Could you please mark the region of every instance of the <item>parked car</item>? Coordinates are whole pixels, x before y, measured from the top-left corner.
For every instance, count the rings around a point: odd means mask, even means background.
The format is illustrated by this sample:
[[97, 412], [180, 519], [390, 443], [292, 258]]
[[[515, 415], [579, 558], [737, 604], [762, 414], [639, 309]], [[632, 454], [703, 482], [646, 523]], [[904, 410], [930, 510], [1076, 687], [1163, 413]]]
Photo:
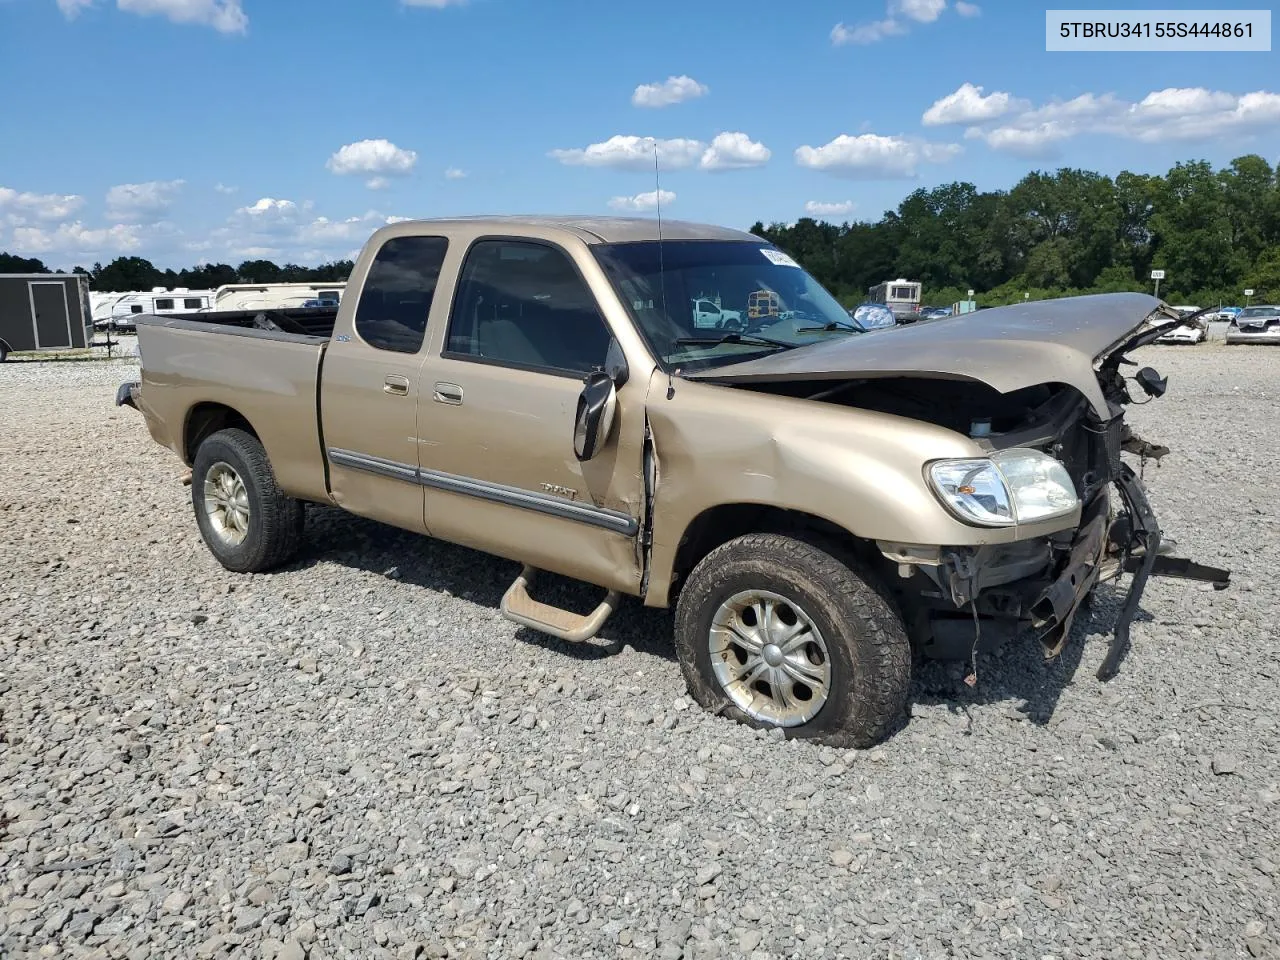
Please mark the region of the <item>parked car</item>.
[[[291, 560], [303, 537], [304, 503], [319, 503], [517, 561], [522, 565], [499, 606], [511, 621], [575, 643], [593, 638], [627, 594], [652, 607], [674, 607], [675, 652], [692, 697], [711, 712], [837, 746], [869, 745], [885, 737], [904, 718], [913, 654], [967, 658], [1030, 627], [1046, 657], [1061, 652], [1081, 604], [1098, 582], [1134, 572], [1100, 676], [1114, 674], [1148, 576], [1165, 573], [1226, 584], [1228, 574], [1168, 558], [1142, 482], [1120, 452], [1159, 457], [1169, 452], [1134, 436], [1123, 416], [1136, 391], [1158, 398], [1166, 386], [1155, 370], [1119, 368], [1128, 353], [1157, 337], [1168, 308], [1144, 293], [1091, 296], [1021, 304], [906, 328], [859, 331], [837, 301], [784, 252], [746, 232], [704, 225], [643, 219], [479, 218], [396, 223], [375, 233], [358, 257], [342, 304], [335, 310], [140, 318], [141, 380], [121, 385], [116, 402], [140, 409], [150, 434], [191, 468], [194, 519], [210, 552], [231, 572], [267, 571]], [[699, 288], [712, 274], [727, 302], [761, 302], [746, 331], [710, 331], [697, 327], [690, 298], [661, 293]], [[539, 571], [551, 571], [601, 588], [599, 606], [584, 615], [533, 598]]]
[[1225, 339], [1228, 344], [1251, 343], [1280, 343], [1280, 305], [1257, 305], [1243, 309], [1232, 326], [1228, 328]]
[[1243, 308], [1236, 306], [1220, 307], [1216, 314], [1211, 314], [1206, 318], [1215, 321], [1233, 323]]
[[1156, 343], [1170, 343], [1195, 344], [1205, 341], [1207, 334], [1207, 323], [1205, 319], [1206, 312], [1195, 306], [1184, 305], [1172, 307], [1181, 318], [1168, 324], [1168, 332], [1157, 338]]

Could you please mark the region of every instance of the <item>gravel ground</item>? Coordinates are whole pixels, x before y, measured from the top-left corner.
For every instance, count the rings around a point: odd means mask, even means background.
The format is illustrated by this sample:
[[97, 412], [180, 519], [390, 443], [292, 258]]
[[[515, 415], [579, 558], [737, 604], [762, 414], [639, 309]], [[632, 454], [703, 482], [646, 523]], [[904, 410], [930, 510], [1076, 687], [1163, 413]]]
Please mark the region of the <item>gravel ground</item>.
[[1158, 515], [1185, 554], [1235, 570], [1230, 591], [1165, 580], [1150, 585], [1121, 675], [1106, 686], [1093, 679], [1120, 596], [1108, 587], [1058, 663], [1020, 646], [982, 659], [977, 689], [966, 688], [954, 666], [933, 664], [919, 672], [909, 726], [876, 750], [848, 753], [777, 741], [692, 708], [669, 648], [670, 615], [627, 606], [593, 646], [564, 645], [504, 622], [496, 607], [515, 565], [318, 508], [310, 512], [304, 557], [278, 575], [226, 574], [199, 541], [178, 461], [151, 441], [138, 414], [111, 406], [116, 385], [135, 371], [128, 361], [20, 363], [0, 367], [0, 835], [0, 957], [361, 957], [1213, 957], [1280, 956], [1280, 764], [1275, 753], [1280, 610], [1278, 496], [1280, 349], [1210, 345], [1147, 349], [1144, 359], [1170, 375], [1170, 395], [1130, 413], [1140, 432], [1175, 449], [1162, 467], [1145, 470]]

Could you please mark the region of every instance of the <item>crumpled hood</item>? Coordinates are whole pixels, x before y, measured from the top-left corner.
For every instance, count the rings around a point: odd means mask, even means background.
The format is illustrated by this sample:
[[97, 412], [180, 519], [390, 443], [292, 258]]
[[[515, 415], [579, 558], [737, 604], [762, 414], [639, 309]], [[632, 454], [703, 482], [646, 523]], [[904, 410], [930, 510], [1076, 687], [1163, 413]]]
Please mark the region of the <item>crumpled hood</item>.
[[[1128, 342], [1146, 326], [1153, 331], [1157, 325], [1147, 321], [1163, 302], [1143, 293], [1119, 293], [1046, 300], [988, 309], [929, 322], [841, 337], [731, 365], [683, 374], [690, 379], [727, 383], [772, 382], [848, 378], [915, 377], [979, 381], [1002, 393], [1044, 383], [1061, 382], [1074, 387], [1089, 400], [1102, 420], [1110, 417], [1093, 362]], [[1166, 327], [1169, 317], [1163, 313], [1158, 318]]]

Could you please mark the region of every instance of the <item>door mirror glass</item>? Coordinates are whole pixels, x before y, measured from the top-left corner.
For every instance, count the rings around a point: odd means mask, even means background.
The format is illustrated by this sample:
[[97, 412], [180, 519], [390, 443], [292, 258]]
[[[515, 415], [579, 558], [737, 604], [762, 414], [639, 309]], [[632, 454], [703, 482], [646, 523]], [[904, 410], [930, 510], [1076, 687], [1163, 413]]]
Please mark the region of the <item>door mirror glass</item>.
[[603, 447], [609, 436], [616, 413], [617, 388], [612, 378], [606, 372], [598, 371], [588, 375], [577, 403], [574, 432], [574, 448], [577, 459], [584, 462], [593, 459]]

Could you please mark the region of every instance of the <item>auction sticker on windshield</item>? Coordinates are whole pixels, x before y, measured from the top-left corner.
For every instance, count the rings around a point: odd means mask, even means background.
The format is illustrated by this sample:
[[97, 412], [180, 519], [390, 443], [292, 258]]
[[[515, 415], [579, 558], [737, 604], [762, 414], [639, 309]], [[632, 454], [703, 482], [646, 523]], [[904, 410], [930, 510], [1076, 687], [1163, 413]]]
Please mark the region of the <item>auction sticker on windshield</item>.
[[1271, 10], [1046, 10], [1046, 51], [1141, 51], [1162, 52], [1205, 51], [1210, 52], [1271, 51]]
[[771, 262], [775, 265], [799, 268], [799, 264], [788, 255], [780, 251], [766, 248], [761, 248], [761, 253]]

